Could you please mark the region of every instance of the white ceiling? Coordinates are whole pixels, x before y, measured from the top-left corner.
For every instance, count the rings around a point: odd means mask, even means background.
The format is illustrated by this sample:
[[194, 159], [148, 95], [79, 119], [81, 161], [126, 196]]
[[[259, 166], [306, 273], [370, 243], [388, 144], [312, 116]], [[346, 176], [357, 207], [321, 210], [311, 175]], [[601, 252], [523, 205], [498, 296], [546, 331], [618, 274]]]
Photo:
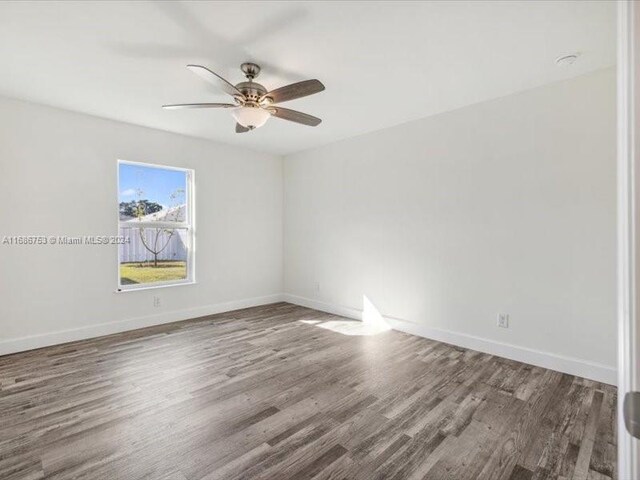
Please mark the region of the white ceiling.
[[[281, 154], [298, 151], [564, 79], [615, 64], [615, 2], [602, 1], [338, 2], [64, 2], [0, 2], [0, 94], [127, 122]], [[163, 111], [160, 104], [227, 101], [225, 97], [184, 67], [190, 63], [203, 64], [235, 83], [242, 80], [239, 64], [250, 59], [264, 68], [258, 80], [269, 89], [308, 78], [318, 78], [326, 85], [327, 91], [283, 105], [321, 117], [325, 121], [315, 129], [273, 118], [262, 128], [246, 134], [234, 134], [234, 121], [226, 110]], [[553, 62], [558, 55], [580, 51], [580, 60], [571, 67], [559, 68]]]

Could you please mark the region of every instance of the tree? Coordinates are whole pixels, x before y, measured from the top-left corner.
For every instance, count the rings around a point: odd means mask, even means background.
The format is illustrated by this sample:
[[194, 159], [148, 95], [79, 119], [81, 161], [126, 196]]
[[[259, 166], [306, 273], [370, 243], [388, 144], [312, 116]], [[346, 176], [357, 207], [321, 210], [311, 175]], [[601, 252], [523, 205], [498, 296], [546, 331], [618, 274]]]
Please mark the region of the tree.
[[138, 217], [138, 211], [142, 208], [145, 213], [144, 215], [158, 212], [162, 210], [162, 206], [158, 203], [152, 202], [146, 199], [141, 200], [132, 200], [128, 202], [120, 202], [119, 207], [120, 217]]
[[[141, 226], [139, 229], [140, 238], [143, 245], [154, 257], [154, 267], [158, 267], [158, 257], [161, 252], [165, 250], [175, 233], [175, 229], [157, 227], [147, 228]], [[170, 195], [171, 204], [167, 210], [162, 221], [171, 222], [180, 221], [180, 208], [184, 203], [184, 199], [185, 193], [184, 189], [178, 189]], [[153, 214], [152, 221], [159, 221], [159, 214], [162, 210], [162, 207], [156, 203], [145, 200], [134, 202], [133, 211], [134, 215], [141, 221], [143, 216]], [[164, 231], [166, 235], [166, 241], [162, 242], [161, 235]], [[146, 232], [151, 231], [151, 240], [147, 239]], [[142, 195], [142, 191], [138, 189], [139, 195]]]

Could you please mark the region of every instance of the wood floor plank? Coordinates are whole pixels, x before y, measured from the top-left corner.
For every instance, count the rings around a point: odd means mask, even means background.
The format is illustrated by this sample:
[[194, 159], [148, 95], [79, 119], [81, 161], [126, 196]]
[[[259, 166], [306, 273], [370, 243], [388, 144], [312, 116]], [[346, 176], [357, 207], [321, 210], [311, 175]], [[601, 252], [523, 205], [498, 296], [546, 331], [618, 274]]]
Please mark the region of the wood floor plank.
[[603, 391], [596, 390], [593, 396], [590, 410], [581, 445], [576, 462], [574, 473], [572, 478], [575, 480], [586, 480], [589, 473], [589, 466], [595, 440], [596, 431], [601, 413], [601, 408], [603, 401]]
[[356, 321], [285, 303], [276, 303], [0, 357], [0, 478], [8, 480], [124, 479], [131, 480], [238, 480], [242, 479], [401, 480], [539, 480], [543, 479], [616, 480], [616, 387], [393, 331], [370, 334]]

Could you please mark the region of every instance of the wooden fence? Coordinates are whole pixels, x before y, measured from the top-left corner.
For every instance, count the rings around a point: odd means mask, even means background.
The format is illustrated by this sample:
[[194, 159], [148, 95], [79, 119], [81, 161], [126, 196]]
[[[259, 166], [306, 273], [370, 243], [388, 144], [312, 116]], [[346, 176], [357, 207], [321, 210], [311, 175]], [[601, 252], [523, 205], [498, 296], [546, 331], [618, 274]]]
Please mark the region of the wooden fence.
[[[175, 229], [173, 235], [169, 236], [167, 232], [153, 228], [143, 230], [148, 245], [153, 246], [156, 240], [156, 235], [159, 230], [157, 244], [160, 247], [168, 243], [167, 245], [158, 256], [158, 260], [175, 260], [187, 261], [187, 255], [188, 235], [186, 229]], [[154, 255], [144, 245], [140, 236], [140, 232], [139, 228], [120, 228], [120, 235], [129, 239], [128, 242], [119, 245], [120, 262], [134, 262], [153, 261]]]

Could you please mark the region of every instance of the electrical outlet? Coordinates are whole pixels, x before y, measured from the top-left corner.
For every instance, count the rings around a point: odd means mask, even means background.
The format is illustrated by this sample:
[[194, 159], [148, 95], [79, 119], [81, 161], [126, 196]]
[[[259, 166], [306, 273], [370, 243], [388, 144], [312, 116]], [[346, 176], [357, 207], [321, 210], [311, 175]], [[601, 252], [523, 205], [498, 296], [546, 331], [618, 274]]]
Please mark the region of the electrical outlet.
[[497, 326], [503, 328], [509, 328], [509, 315], [507, 314], [500, 313], [497, 317]]
[[154, 296], [153, 299], [153, 306], [156, 307], [156, 308], [161, 306], [160, 296]]

